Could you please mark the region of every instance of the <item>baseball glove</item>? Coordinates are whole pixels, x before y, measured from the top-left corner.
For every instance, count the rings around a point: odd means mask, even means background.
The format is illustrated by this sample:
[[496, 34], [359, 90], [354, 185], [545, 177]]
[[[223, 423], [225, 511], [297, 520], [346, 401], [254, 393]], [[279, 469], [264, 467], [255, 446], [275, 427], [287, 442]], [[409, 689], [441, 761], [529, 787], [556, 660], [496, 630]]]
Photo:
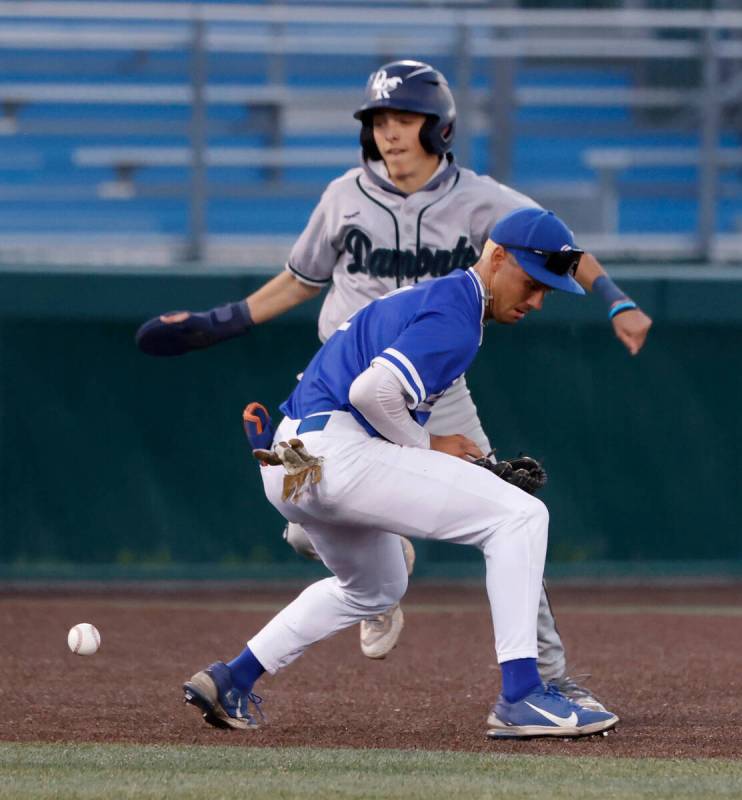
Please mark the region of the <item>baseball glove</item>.
[[286, 472], [283, 482], [282, 500], [296, 503], [305, 489], [320, 482], [322, 475], [322, 467], [323, 457], [312, 456], [305, 448], [301, 439], [293, 438], [286, 442], [278, 442], [269, 450], [260, 448], [253, 450], [253, 456], [263, 464], [271, 466], [283, 466]]
[[516, 458], [493, 461], [494, 451], [487, 456], [476, 460], [475, 464], [489, 470], [503, 480], [530, 494], [534, 494], [547, 483], [547, 474], [542, 464], [534, 458], [523, 455]]

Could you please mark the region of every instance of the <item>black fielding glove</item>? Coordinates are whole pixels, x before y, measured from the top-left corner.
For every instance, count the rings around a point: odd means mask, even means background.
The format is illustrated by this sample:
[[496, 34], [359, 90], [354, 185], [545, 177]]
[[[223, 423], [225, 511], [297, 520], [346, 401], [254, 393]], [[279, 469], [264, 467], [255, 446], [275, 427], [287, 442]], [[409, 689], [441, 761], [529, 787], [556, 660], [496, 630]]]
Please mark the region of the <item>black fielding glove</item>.
[[472, 463], [489, 470], [503, 480], [519, 488], [529, 494], [534, 494], [546, 484], [548, 476], [542, 464], [537, 460], [529, 456], [522, 455], [516, 458], [493, 462], [489, 456], [478, 459]]

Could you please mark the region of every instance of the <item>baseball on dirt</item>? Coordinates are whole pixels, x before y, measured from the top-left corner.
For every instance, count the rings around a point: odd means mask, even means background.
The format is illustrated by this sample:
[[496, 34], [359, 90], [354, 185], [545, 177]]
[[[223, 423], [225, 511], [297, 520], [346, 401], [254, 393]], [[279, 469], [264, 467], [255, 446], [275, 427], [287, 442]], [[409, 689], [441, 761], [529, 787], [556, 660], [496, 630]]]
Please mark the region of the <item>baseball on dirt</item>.
[[71, 651], [78, 655], [91, 655], [96, 653], [100, 647], [101, 639], [100, 634], [94, 625], [87, 623], [79, 623], [71, 628], [68, 634], [68, 645]]

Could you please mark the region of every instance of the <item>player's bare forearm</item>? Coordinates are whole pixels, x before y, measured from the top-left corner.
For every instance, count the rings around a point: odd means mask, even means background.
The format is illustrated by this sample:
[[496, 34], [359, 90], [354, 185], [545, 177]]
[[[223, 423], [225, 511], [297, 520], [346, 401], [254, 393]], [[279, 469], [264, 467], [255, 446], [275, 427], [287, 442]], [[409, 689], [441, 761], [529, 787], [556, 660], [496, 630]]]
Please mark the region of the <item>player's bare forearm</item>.
[[650, 329], [653, 323], [651, 318], [617, 288], [597, 259], [591, 253], [585, 253], [581, 259], [575, 278], [586, 291], [591, 292], [597, 290], [610, 306], [609, 317], [614, 333], [632, 356], [638, 354], [644, 345]]
[[575, 277], [578, 282], [587, 292], [591, 292], [593, 287], [594, 281], [601, 276], [607, 276], [607, 273], [597, 259], [591, 254], [586, 252], [581, 259]]
[[284, 271], [273, 278], [246, 299], [253, 322], [259, 324], [279, 316], [294, 307], [316, 296], [320, 291], [319, 287], [310, 286], [299, 281], [288, 271]]

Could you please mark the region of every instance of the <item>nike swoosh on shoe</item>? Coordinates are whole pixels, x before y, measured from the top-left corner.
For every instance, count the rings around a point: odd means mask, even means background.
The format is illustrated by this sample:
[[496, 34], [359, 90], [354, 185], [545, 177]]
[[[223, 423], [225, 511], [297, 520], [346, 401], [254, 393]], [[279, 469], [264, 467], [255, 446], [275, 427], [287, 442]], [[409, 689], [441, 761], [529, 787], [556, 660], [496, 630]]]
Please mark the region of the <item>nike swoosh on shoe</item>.
[[578, 720], [578, 715], [573, 711], [568, 717], [560, 717], [534, 705], [527, 701], [525, 701], [526, 705], [559, 727], [576, 727]]

